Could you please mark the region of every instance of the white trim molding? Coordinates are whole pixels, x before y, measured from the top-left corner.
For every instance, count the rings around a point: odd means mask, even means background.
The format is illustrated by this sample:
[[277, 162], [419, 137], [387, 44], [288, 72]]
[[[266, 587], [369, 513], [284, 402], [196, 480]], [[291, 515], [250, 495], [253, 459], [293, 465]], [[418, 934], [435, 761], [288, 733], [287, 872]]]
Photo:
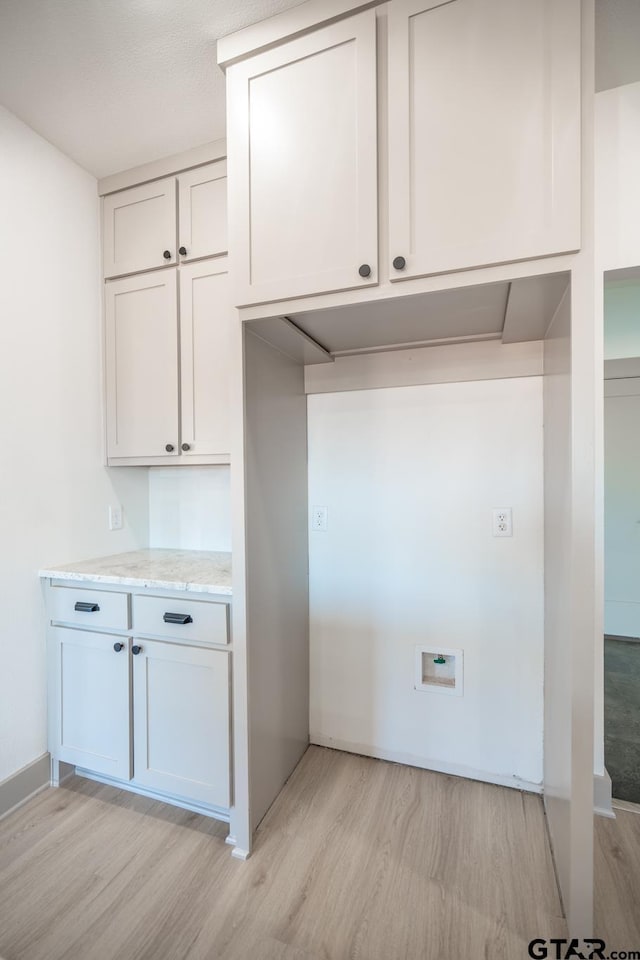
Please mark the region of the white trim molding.
[[415, 767], [435, 772], [483, 782], [538, 794], [542, 794], [542, 784], [528, 781], [515, 776], [507, 776], [486, 771], [478, 770], [463, 765], [446, 763], [429, 759], [399, 751], [389, 750], [365, 744], [351, 742], [328, 737], [311, 732], [309, 743], [324, 747]]
[[612, 790], [611, 779], [605, 768], [604, 775], [594, 774], [594, 813], [602, 817], [615, 819], [615, 814], [612, 804]]
[[0, 820], [50, 785], [50, 759], [49, 754], [45, 753], [1, 782], [0, 783]]

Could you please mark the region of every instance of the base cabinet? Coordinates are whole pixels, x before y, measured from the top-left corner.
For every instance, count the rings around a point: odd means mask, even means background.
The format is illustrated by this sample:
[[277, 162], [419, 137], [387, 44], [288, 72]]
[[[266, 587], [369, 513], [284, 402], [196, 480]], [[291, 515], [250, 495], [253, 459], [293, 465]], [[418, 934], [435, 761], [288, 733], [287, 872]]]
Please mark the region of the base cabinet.
[[201, 802], [224, 808], [229, 807], [229, 658], [226, 652], [146, 640], [136, 645], [138, 652], [133, 658], [134, 780], [154, 790], [190, 797]]
[[128, 638], [61, 627], [53, 627], [50, 640], [50, 751], [54, 758], [120, 779], [129, 779], [131, 775], [130, 730], [130, 663]]
[[[127, 618], [116, 624], [118, 610], [110, 602], [116, 592], [51, 585], [47, 593], [50, 624], [48, 643], [49, 692], [49, 749], [53, 760], [67, 762], [91, 774], [107, 776], [134, 790], [151, 791], [162, 798], [225, 818], [231, 804], [230, 693], [230, 651], [222, 647], [228, 643], [228, 604], [218, 601], [192, 600], [189, 595], [140, 596], [121, 593]], [[141, 616], [145, 600], [161, 611], [158, 625]], [[112, 610], [113, 620], [106, 628], [100, 620], [103, 611]], [[95, 630], [72, 619], [77, 615], [89, 624], [94, 616]], [[130, 629], [129, 609], [133, 608], [133, 625]], [[163, 626], [170, 635], [162, 636]]]

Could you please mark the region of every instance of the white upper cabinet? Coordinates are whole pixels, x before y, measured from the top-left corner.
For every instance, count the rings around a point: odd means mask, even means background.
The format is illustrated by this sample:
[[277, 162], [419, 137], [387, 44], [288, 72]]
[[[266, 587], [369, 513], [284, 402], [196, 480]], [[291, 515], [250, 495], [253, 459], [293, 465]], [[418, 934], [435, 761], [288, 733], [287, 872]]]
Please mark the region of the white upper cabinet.
[[105, 284], [107, 437], [107, 453], [109, 464], [200, 463], [226, 463], [230, 462], [229, 411], [229, 359], [231, 324], [235, 315], [229, 304], [227, 257], [207, 259], [169, 269], [109, 281]]
[[103, 199], [103, 256], [105, 277], [112, 277], [151, 269], [176, 262], [176, 179], [171, 177], [109, 195]]
[[389, 68], [389, 274], [393, 280], [572, 251], [580, 247], [580, 0], [450, 0], [444, 3], [425, 0], [393, 0], [388, 6]]
[[178, 246], [181, 261], [185, 261], [224, 254], [227, 250], [227, 197], [226, 160], [221, 160], [178, 175], [179, 213]]
[[182, 422], [181, 441], [182, 456], [186, 459], [201, 456], [229, 456], [230, 442], [229, 401], [229, 371], [231, 310], [228, 286], [227, 261], [226, 257], [182, 266], [179, 277], [180, 297], [181, 417]]
[[369, 10], [292, 40], [230, 67], [227, 73], [228, 112], [229, 194], [230, 248], [233, 254], [234, 305], [238, 306], [375, 284], [377, 280], [376, 13]]
[[176, 269], [170, 269], [112, 281], [105, 286], [107, 431], [107, 450], [109, 458], [151, 457], [179, 456], [178, 387], [178, 334]]

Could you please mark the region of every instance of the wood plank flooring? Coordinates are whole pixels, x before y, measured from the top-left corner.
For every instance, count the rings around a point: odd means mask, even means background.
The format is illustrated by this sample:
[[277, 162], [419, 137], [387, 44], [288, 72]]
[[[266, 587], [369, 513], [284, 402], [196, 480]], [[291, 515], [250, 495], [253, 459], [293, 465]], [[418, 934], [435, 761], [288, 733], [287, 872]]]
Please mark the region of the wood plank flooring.
[[224, 840], [228, 828], [211, 820], [77, 777], [58, 790], [47, 790], [0, 823], [0, 955], [7, 960], [277, 960], [515, 960], [526, 955], [531, 938], [567, 936], [554, 881], [540, 798], [516, 791], [311, 746], [260, 827], [253, 856], [246, 864], [232, 859]]
[[613, 950], [621, 951], [640, 950], [640, 806], [633, 810], [634, 805], [628, 804], [628, 809], [621, 809], [615, 804], [616, 820], [595, 817], [595, 875], [594, 898], [595, 926], [598, 936], [606, 941], [609, 953]]

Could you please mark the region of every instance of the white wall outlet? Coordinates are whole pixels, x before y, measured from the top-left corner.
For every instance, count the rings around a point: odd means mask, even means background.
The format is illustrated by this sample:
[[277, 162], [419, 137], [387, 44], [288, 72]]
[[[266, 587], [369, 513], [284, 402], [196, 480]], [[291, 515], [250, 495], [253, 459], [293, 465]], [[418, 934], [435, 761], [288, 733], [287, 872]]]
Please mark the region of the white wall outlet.
[[327, 532], [328, 528], [328, 506], [323, 506], [315, 505], [311, 507], [311, 530], [318, 532]]
[[123, 513], [121, 505], [110, 505], [108, 509], [109, 529], [113, 531], [122, 529], [123, 525]]
[[492, 515], [492, 532], [494, 537], [513, 537], [512, 514], [512, 508], [498, 508], [493, 510]]

